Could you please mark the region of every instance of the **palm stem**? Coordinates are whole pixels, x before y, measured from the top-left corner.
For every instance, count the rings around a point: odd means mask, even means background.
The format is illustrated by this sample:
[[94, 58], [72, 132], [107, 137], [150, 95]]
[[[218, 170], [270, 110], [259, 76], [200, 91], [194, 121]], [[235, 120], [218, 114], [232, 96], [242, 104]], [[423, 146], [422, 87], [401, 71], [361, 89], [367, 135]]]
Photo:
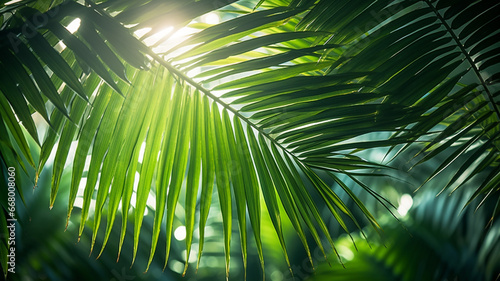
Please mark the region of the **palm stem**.
[[[178, 69], [171, 65], [171, 64], [154, 52], [148, 46], [148, 54], [156, 61], [172, 73], [177, 75], [181, 79], [185, 81], [192, 86], [219, 104], [249, 125], [273, 143], [291, 156], [298, 161], [298, 157], [286, 149], [283, 145], [278, 142], [262, 129], [252, 122], [248, 118], [244, 116], [238, 111], [230, 106], [215, 95]], [[100, 11], [104, 15], [109, 16], [108, 14], [98, 7], [91, 1], [85, 1], [90, 4], [92, 8]]]
[[278, 142], [262, 129], [252, 122], [247, 117], [243, 116], [240, 112], [221, 100], [221, 99], [205, 88], [188, 76], [181, 71], [177, 69], [168, 62], [158, 55], [151, 50], [147, 53], [156, 61], [172, 73], [176, 75], [183, 80], [222, 106], [229, 111], [242, 120], [272, 142], [274, 144], [280, 148], [294, 158], [298, 160], [297, 156], [296, 156], [285, 148], [283, 145]]

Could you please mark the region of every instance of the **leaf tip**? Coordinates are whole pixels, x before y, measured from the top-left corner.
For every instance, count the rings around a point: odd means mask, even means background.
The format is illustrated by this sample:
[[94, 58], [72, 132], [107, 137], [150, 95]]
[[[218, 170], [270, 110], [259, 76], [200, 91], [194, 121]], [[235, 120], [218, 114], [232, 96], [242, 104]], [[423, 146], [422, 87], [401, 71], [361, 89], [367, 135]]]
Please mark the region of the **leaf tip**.
[[188, 260], [186, 260], [184, 268], [182, 275], [182, 277], [185, 277], [188, 267]]

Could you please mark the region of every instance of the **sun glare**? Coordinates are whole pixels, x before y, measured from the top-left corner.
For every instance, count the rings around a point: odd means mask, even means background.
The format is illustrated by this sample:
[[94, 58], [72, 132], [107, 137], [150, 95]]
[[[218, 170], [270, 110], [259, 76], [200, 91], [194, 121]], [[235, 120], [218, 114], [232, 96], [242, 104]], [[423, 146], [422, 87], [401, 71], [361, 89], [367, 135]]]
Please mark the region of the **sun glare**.
[[[174, 46], [181, 42], [186, 38], [200, 30], [193, 28], [188, 25], [182, 28], [176, 30], [173, 26], [169, 26], [151, 35], [147, 33], [151, 31], [151, 28], [143, 28], [135, 31], [134, 34], [140, 38], [146, 34], [147, 38], [143, 38], [146, 45], [153, 47], [153, 51], [158, 54], [166, 52], [173, 46]], [[221, 18], [218, 14], [211, 12], [213, 13], [207, 13], [191, 23], [199, 22], [213, 25], [221, 22]]]
[[206, 23], [209, 24], [218, 24], [220, 21], [220, 16], [214, 13], [209, 13], [207, 14], [206, 14], [201, 17], [201, 21]]
[[81, 23], [81, 19], [79, 18], [77, 18], [73, 20], [66, 28], [69, 32], [73, 34], [74, 33], [79, 29]]
[[408, 212], [411, 207], [412, 207], [413, 203], [413, 199], [411, 195], [407, 194], [403, 194], [400, 199], [400, 204], [397, 210], [398, 212], [401, 216], [405, 216]]
[[[160, 31], [155, 33], [144, 40], [144, 43], [149, 46], [156, 44], [159, 41], [163, 39], [172, 32], [174, 28], [171, 26], [168, 27]], [[150, 28], [146, 31], [149, 32]], [[146, 33], [145, 31], [144, 35]]]
[[9, 1], [3, 4], [6, 6], [11, 5], [22, 1], [23, 0], [11, 0], [13, 1]]
[[185, 226], [180, 226], [176, 228], [174, 232], [174, 237], [179, 241], [181, 241], [185, 239], [186, 237], [186, 230]]

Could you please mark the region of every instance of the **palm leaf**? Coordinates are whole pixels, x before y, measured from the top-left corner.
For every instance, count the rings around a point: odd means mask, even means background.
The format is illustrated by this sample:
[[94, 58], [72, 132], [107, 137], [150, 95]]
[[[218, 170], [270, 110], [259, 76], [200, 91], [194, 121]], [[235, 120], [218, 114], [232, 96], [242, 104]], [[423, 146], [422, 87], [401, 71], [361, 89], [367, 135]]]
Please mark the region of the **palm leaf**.
[[[30, 113], [37, 110], [51, 124], [51, 130], [43, 143], [37, 175], [58, 140], [50, 203], [54, 202], [71, 143], [77, 141], [77, 154], [74, 159], [68, 218], [84, 171], [88, 173], [84, 190], [80, 235], [87, 221], [94, 192], [96, 200], [92, 245], [96, 239], [106, 201], [108, 219], [103, 249], [106, 245], [120, 201], [125, 221], [131, 198], [135, 198], [134, 223], [134, 259], [137, 253], [139, 234], [148, 198], [155, 198], [156, 204], [150, 263], [154, 255], [162, 221], [166, 215], [166, 264], [169, 254], [173, 218], [180, 192], [190, 191], [186, 213], [188, 234], [187, 249], [191, 247], [196, 192], [201, 179], [200, 237], [201, 241], [215, 181], [223, 221], [226, 276], [229, 272], [232, 210], [234, 201], [241, 236], [243, 260], [246, 265], [246, 211], [250, 217], [262, 267], [264, 263], [259, 236], [260, 208], [258, 202], [261, 193], [284, 252], [288, 261], [281, 223], [282, 209], [309, 253], [304, 224], [317, 243], [324, 234], [336, 252], [328, 232], [308, 199], [308, 194], [316, 193], [345, 231], [349, 232], [345, 218], [358, 224], [352, 212], [321, 178], [322, 170], [353, 177], [387, 167], [360, 157], [357, 152], [365, 149], [424, 141], [430, 143], [422, 150], [430, 157], [449, 147], [466, 141], [442, 166], [438, 173], [462, 155], [479, 147], [493, 159], [472, 172], [469, 179], [497, 163], [498, 123], [500, 115], [492, 86], [498, 79], [498, 73], [486, 74], [499, 60], [494, 51], [498, 43], [492, 17], [499, 5], [488, 5], [480, 1], [452, 4], [447, 1], [378, 1], [349, 3], [345, 1], [293, 1], [287, 6], [279, 0], [256, 3], [257, 10], [242, 9], [242, 15], [203, 29], [180, 42], [169, 34], [155, 45], [156, 53], [131, 34], [131, 30], [149, 29], [140, 40], [146, 41], [168, 25], [175, 31], [209, 11], [214, 11], [234, 1], [150, 1], [146, 3], [109, 0], [87, 6], [68, 1], [54, 8], [33, 6], [14, 6], [2, 27], [2, 64], [16, 63], [11, 76], [15, 83], [9, 87], [21, 92], [26, 100], [9, 98], [10, 88], [0, 88], [12, 109], [9, 119], [1, 117], [18, 144], [25, 142], [11, 116], [17, 116], [36, 141]], [[364, 143], [357, 151], [346, 145], [372, 132], [391, 132], [393, 137]], [[474, 196], [494, 193], [498, 176], [490, 174]], [[362, 213], [377, 228], [374, 218], [343, 182], [334, 175], [334, 179], [356, 202]], [[28, 35], [22, 29], [35, 19], [37, 9], [49, 19]], [[463, 111], [471, 114], [440, 134], [432, 133], [437, 125], [453, 122]], [[29, 43], [23, 50], [33, 54], [30, 60], [17, 60], [14, 55], [19, 41]], [[82, 30], [71, 34], [61, 26], [76, 18], [82, 21]], [[45, 97], [59, 109], [46, 113]], [[64, 52], [57, 49], [58, 37], [68, 45]], [[465, 81], [467, 71], [475, 75], [474, 82]], [[83, 168], [88, 154], [91, 158], [88, 171]], [[194, 79], [187, 72], [195, 70], [201, 72]], [[59, 99], [53, 91], [63, 84]], [[138, 162], [144, 142], [144, 161]], [[126, 226], [124, 222], [120, 244], [121, 250]], [[36, 88], [50, 90], [43, 97]], [[322, 235], [315, 228], [311, 215], [320, 227]], [[23, 154], [29, 157], [25, 144]], [[27, 110], [26, 101], [33, 109]]]

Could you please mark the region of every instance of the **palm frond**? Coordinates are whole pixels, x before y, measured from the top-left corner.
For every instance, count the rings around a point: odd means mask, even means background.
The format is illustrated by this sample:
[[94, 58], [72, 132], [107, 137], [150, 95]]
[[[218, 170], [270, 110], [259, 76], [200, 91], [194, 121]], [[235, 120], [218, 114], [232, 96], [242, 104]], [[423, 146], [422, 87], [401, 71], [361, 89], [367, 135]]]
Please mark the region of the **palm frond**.
[[[68, 218], [80, 187], [84, 187], [80, 234], [88, 218], [91, 200], [96, 199], [93, 232], [93, 246], [104, 214], [108, 217], [104, 240], [104, 249], [120, 207], [123, 219], [120, 249], [124, 239], [129, 208], [134, 205], [134, 260], [137, 252], [144, 211], [149, 198], [155, 199], [155, 215], [149, 264], [154, 256], [161, 227], [166, 227], [166, 264], [169, 254], [173, 220], [180, 193], [186, 192], [187, 253], [191, 247], [196, 204], [200, 200], [200, 254], [203, 246], [203, 231], [215, 186], [223, 220], [226, 275], [229, 271], [232, 214], [236, 214], [240, 231], [243, 260], [245, 265], [247, 252], [246, 213], [250, 219], [262, 267], [264, 263], [260, 234], [261, 194], [287, 260], [281, 217], [288, 217], [307, 251], [306, 227], [324, 252], [320, 237], [325, 236], [336, 253], [332, 239], [311, 199], [312, 194], [317, 194], [343, 229], [349, 234], [346, 219], [360, 227], [352, 212], [326, 183], [321, 171], [331, 172], [334, 180], [354, 200], [366, 219], [377, 229], [376, 220], [337, 175], [344, 174], [354, 177], [388, 167], [362, 158], [357, 152], [375, 147], [405, 147], [422, 140], [428, 143], [417, 156], [422, 163], [450, 147], [457, 149], [429, 179], [465, 155], [482, 159], [469, 174], [469, 179], [485, 171], [490, 172], [472, 197], [495, 193], [498, 182], [498, 122], [500, 118], [494, 85], [499, 73], [488, 74], [497, 63], [498, 35], [493, 23], [498, 5], [483, 1], [452, 3], [448, 1], [285, 1], [260, 1], [251, 7], [236, 6], [239, 10], [219, 24], [207, 26], [194, 23], [197, 17], [236, 1], [109, 1], [83, 4], [67, 1], [53, 7], [38, 3], [5, 7], [1, 35], [1, 89], [2, 121], [28, 162], [37, 169], [34, 182], [52, 151], [56, 150], [52, 180], [50, 205], [54, 203], [72, 143], [77, 140], [70, 191]], [[16, 116], [33, 140], [41, 144], [40, 160], [35, 164]], [[36, 110], [52, 128], [40, 143], [32, 117]], [[360, 142], [360, 137], [375, 132], [390, 132], [392, 138]], [[201, 29], [186, 38], [175, 38], [184, 26]], [[76, 18], [82, 23], [73, 34], [63, 27]], [[469, 158], [456, 174], [467, 172], [475, 158]], [[2, 161], [12, 161], [13, 156], [2, 153]], [[460, 183], [457, 175], [445, 189]], [[449, 124], [449, 128], [434, 132], [441, 124]], [[159, 36], [166, 27], [172, 30], [165, 36]], [[154, 39], [155, 43], [149, 47], [142, 43]], [[359, 186], [371, 192], [361, 181], [355, 181]], [[140, 40], [132, 35], [132, 31], [142, 35]], [[79, 184], [84, 173], [87, 182]], [[13, 151], [13, 145], [6, 141], [7, 147]]]
[[[416, 156], [418, 165], [451, 147], [456, 149], [428, 179], [430, 180], [455, 161], [463, 161], [464, 165], [455, 172], [455, 176], [443, 190], [450, 188], [456, 189], [489, 167], [498, 167], [498, 125], [499, 119], [497, 79], [498, 29], [493, 22], [498, 9], [498, 3], [486, 1], [463, 1], [457, 4], [446, 1], [375, 1], [357, 5], [343, 1], [321, 1], [298, 23], [302, 30], [319, 30], [332, 32], [328, 43], [347, 45], [344, 54], [329, 68], [329, 73], [336, 75], [354, 72], [371, 72], [360, 83], [367, 92], [383, 96], [377, 114], [402, 121], [391, 139], [400, 144], [409, 141], [406, 147], [419, 138], [428, 142]], [[486, 197], [496, 192], [494, 186], [498, 185], [498, 172], [495, 168], [484, 180], [473, 195], [470, 202], [479, 195]], [[324, 148], [315, 141], [315, 147], [320, 148], [321, 154], [336, 153], [335, 144], [326, 142]], [[468, 169], [477, 159], [485, 159], [473, 169]], [[465, 181], [459, 178], [465, 171], [468, 175]], [[394, 111], [395, 104], [401, 111]], [[373, 141], [374, 147], [381, 144]]]

